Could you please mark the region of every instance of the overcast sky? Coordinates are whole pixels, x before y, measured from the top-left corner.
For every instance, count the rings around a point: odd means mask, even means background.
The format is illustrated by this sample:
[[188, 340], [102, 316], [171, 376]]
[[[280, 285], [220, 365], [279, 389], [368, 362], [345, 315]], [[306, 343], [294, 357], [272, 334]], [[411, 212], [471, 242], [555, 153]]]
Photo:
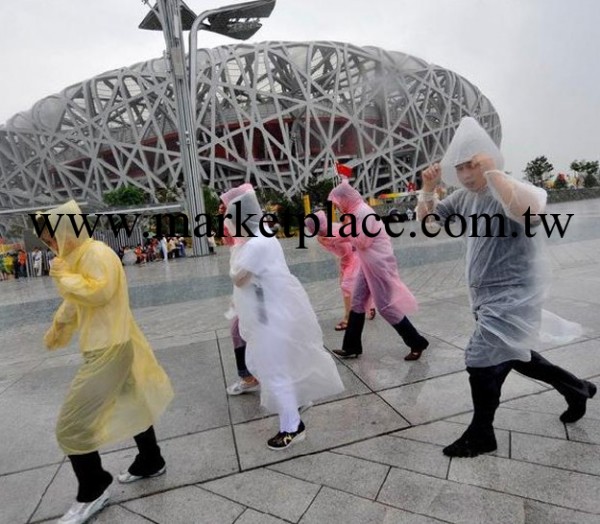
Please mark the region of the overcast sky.
[[[477, 86], [493, 103], [500, 116], [503, 128], [503, 148], [507, 169], [519, 173], [533, 157], [545, 154], [558, 170], [566, 170], [573, 159], [600, 160], [600, 0], [279, 0], [273, 13], [252, 41], [275, 40], [336, 40], [406, 52], [459, 73]], [[138, 26], [149, 9], [139, 0], [2, 0], [0, 4], [0, 124], [19, 111], [28, 110], [37, 100], [102, 72], [161, 56], [164, 48], [163, 33], [138, 30]], [[187, 0], [188, 5], [197, 13], [236, 0]], [[200, 46], [211, 47], [234, 42], [222, 36], [201, 33]]]

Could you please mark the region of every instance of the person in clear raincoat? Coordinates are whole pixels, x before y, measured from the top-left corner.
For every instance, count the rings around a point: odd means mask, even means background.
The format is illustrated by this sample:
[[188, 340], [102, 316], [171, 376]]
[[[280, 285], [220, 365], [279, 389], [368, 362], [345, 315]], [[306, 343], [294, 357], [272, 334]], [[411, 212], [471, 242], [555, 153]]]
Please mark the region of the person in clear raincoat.
[[[121, 483], [126, 483], [163, 474], [166, 467], [152, 426], [171, 401], [173, 393], [169, 379], [157, 361], [147, 341], [134, 320], [129, 304], [127, 281], [119, 258], [110, 247], [89, 237], [82, 225], [81, 212], [74, 200], [37, 216], [41, 229], [50, 224], [54, 231], [53, 236], [46, 227], [40, 237], [56, 254], [50, 272], [63, 301], [54, 316], [53, 321], [44, 338], [46, 346], [51, 350], [67, 346], [73, 335], [78, 331], [83, 363], [72, 382], [58, 419], [56, 433], [59, 445], [71, 461], [78, 483], [77, 501], [59, 522], [73, 524], [83, 522], [107, 504], [112, 475], [103, 469], [98, 451], [102, 447], [133, 437], [138, 447], [138, 454], [128, 470], [117, 477]], [[68, 215], [72, 217], [81, 234], [76, 234]]]
[[262, 212], [254, 190], [228, 200], [226, 224], [231, 234], [246, 236], [231, 249], [230, 274], [234, 284], [234, 307], [239, 319], [240, 332], [247, 345], [246, 360], [248, 368], [261, 383], [261, 404], [267, 411], [279, 414], [279, 432], [267, 442], [269, 448], [275, 450], [284, 449], [305, 438], [305, 427], [300, 417], [299, 408], [319, 399], [340, 393], [344, 388], [333, 358], [324, 348], [321, 330], [306, 293], [297, 278], [290, 273], [279, 241], [271, 236], [268, 226], [259, 227]]
[[[360, 268], [360, 264], [357, 254], [350, 241], [349, 237], [344, 237], [339, 235], [339, 231], [342, 225], [339, 223], [332, 224], [332, 236], [327, 236], [327, 217], [324, 211], [320, 210], [314, 214], [318, 220], [319, 228], [316, 232], [316, 237], [318, 242], [324, 250], [335, 256], [339, 260], [340, 276], [339, 280], [343, 298], [345, 311], [344, 319], [335, 326], [335, 331], [342, 331], [346, 329], [351, 308], [351, 301], [352, 293]], [[315, 221], [309, 217], [305, 217], [305, 226], [311, 235], [315, 235]], [[376, 311], [371, 297], [366, 309], [369, 311], [367, 316], [371, 321], [375, 316]]]
[[[465, 218], [467, 226], [466, 278], [471, 306], [476, 323], [475, 330], [465, 350], [465, 358], [474, 408], [473, 419], [463, 435], [442, 451], [448, 456], [471, 457], [497, 449], [493, 426], [494, 415], [499, 404], [502, 384], [512, 369], [527, 376], [550, 384], [566, 399], [569, 408], [559, 417], [564, 423], [575, 422], [585, 414], [587, 399], [595, 395], [596, 386], [551, 363], [532, 349], [537, 339], [547, 331], [545, 320], [551, 319], [554, 335], [562, 337], [562, 342], [575, 338], [581, 331], [579, 326], [542, 310], [545, 288], [549, 280], [542, 254], [541, 233], [529, 238], [525, 233], [527, 225], [525, 213], [529, 212], [533, 218], [530, 224], [533, 233], [546, 204], [546, 191], [515, 179], [502, 171], [503, 159], [499, 150], [486, 132], [472, 117], [462, 119], [441, 163], [433, 165], [423, 172], [423, 188], [419, 196], [418, 217], [441, 223], [458, 215]], [[435, 192], [444, 174], [445, 184], [461, 187], [445, 199], [438, 201]]]
[[[362, 344], [361, 339], [365, 321], [366, 311], [371, 297], [376, 308], [384, 319], [393, 327], [410, 349], [409, 353], [405, 356], [405, 360], [417, 360], [429, 344], [426, 338], [422, 336], [409, 320], [407, 316], [417, 311], [417, 300], [400, 278], [396, 259], [390, 239], [385, 230], [375, 216], [373, 209], [364, 202], [359, 192], [350, 185], [348, 179], [344, 180], [330, 192], [328, 199], [343, 213], [356, 219], [356, 236], [350, 236], [350, 241], [358, 256], [360, 266], [352, 294], [351, 309], [341, 349], [333, 352], [344, 358], [357, 357], [362, 354]], [[366, 229], [371, 235], [364, 234]]]

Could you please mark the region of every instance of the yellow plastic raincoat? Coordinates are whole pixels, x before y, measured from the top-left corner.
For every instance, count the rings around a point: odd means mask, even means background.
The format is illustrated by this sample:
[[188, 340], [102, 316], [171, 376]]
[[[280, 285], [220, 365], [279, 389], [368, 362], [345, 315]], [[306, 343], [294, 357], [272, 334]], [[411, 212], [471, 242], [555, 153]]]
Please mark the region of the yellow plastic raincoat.
[[50, 246], [57, 252], [50, 273], [64, 301], [56, 312], [53, 323], [43, 339], [50, 350], [67, 345], [75, 331], [79, 331], [79, 343], [84, 362], [74, 379], [60, 413], [56, 431], [59, 445], [68, 456], [96, 451], [102, 446], [129, 438], [145, 430], [155, 422], [173, 398], [173, 393], [169, 379], [157, 361], [149, 344], [134, 320], [129, 304], [127, 281], [119, 258], [106, 244], [90, 239], [85, 230], [77, 236], [68, 214], [72, 214], [78, 230], [81, 226], [80, 209], [73, 200], [46, 213], [55, 230], [56, 245]]

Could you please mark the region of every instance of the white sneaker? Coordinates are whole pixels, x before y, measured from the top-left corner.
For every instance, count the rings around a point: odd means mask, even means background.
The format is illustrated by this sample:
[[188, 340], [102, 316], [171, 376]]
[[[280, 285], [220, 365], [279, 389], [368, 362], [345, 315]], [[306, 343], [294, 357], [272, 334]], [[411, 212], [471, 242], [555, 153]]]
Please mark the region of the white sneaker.
[[260, 389], [260, 383], [248, 383], [243, 380], [244, 379], [240, 379], [228, 387], [227, 388], [227, 394], [234, 396], [239, 395], [245, 393], [249, 393], [261, 390]]
[[102, 510], [107, 504], [109, 500], [109, 492], [107, 488], [95, 501], [87, 503], [81, 503], [77, 502], [71, 506], [71, 507], [57, 522], [57, 524], [82, 524], [86, 522], [94, 515]]
[[166, 465], [157, 472], [151, 475], [141, 476], [133, 475], [127, 471], [118, 475], [117, 479], [121, 483], [125, 484], [135, 482], [144, 479], [152, 478], [157, 477], [163, 475], [166, 471]]

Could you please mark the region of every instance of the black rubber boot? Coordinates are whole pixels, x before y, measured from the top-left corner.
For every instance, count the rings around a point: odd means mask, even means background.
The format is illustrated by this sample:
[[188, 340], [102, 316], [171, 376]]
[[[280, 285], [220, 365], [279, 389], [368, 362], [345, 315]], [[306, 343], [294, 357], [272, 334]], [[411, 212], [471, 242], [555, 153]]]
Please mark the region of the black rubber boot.
[[361, 338], [365, 322], [366, 314], [350, 311], [347, 327], [344, 334], [342, 349], [332, 351], [337, 355], [344, 358], [357, 357], [362, 354], [362, 345]]
[[94, 452], [80, 455], [69, 455], [68, 457], [72, 464], [73, 469], [78, 481], [78, 487], [77, 502], [86, 503], [91, 502], [99, 498], [106, 489], [112, 482], [113, 478], [111, 474], [103, 469], [100, 456], [98, 452]]
[[131, 465], [128, 470], [130, 474], [143, 477], [149, 477], [154, 475], [161, 470], [165, 466], [165, 462], [161, 454], [160, 447], [158, 446], [153, 426], [150, 426], [146, 431], [135, 436], [134, 437], [139, 452], [134, 461]]
[[418, 360], [420, 357], [422, 352], [427, 348], [429, 344], [428, 340], [423, 337], [405, 316], [402, 321], [393, 326], [405, 343], [411, 350], [411, 352], [405, 356], [405, 360]]

